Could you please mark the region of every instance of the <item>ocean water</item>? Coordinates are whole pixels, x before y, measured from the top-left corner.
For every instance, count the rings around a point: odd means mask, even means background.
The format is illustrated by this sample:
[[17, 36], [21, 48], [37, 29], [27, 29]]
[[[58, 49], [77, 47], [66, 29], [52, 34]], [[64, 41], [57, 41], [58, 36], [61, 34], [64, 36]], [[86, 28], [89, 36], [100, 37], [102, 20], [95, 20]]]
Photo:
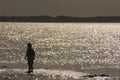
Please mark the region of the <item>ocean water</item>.
[[0, 64], [2, 65], [6, 65], [8, 64], [10, 68], [23, 68], [26, 64], [26, 62], [24, 58], [26, 53], [27, 45], [25, 45], [29, 42], [31, 42], [36, 53], [35, 66], [35, 68], [54, 68], [71, 69], [79, 71], [80, 70], [85, 70], [90, 72], [93, 73], [110, 74], [108, 73], [119, 75], [120, 73], [120, 27], [120, 23], [19, 23], [13, 22], [15, 23], [9, 22], [10, 23], [4, 22], [0, 22]]

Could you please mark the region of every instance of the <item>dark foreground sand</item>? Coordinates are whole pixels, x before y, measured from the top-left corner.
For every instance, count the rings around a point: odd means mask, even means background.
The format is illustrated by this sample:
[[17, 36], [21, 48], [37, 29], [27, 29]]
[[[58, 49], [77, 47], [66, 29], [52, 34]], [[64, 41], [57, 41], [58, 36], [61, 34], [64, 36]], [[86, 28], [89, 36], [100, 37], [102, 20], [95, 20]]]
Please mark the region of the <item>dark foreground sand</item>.
[[116, 79], [114, 80], [119, 80], [118, 77], [113, 77], [105, 75], [96, 75], [83, 72], [79, 72], [68, 70], [57, 70], [41, 69], [35, 69], [33, 73], [29, 74], [26, 73], [27, 69], [0, 69], [0, 80], [112, 80]]

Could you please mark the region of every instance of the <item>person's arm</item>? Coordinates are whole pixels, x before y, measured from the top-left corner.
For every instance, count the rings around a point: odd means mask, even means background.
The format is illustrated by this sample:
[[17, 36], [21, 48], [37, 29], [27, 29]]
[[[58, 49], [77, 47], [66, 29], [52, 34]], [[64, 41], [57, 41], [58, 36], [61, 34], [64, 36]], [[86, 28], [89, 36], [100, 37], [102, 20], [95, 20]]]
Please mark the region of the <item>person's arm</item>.
[[33, 60], [35, 60], [35, 51], [33, 50], [32, 49], [33, 53]]
[[34, 54], [34, 59], [32, 60], [35, 60], [35, 51]]

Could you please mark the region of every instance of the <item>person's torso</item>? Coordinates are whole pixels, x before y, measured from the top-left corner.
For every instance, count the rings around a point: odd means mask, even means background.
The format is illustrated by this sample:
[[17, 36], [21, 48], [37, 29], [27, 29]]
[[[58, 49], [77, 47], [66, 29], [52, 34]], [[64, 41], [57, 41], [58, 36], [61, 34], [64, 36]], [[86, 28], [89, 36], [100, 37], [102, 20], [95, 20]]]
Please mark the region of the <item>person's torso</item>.
[[27, 50], [27, 54], [28, 60], [34, 60], [35, 54], [34, 50], [32, 48], [28, 48]]

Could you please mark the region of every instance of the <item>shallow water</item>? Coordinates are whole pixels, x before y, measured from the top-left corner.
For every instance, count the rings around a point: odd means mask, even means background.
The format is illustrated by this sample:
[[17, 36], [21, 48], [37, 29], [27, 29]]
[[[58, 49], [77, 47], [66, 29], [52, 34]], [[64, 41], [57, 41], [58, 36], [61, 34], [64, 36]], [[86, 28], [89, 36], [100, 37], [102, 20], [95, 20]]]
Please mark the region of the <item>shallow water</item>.
[[[78, 71], [82, 69], [83, 70], [88, 71], [92, 73], [107, 73], [105, 74], [111, 73], [111, 75], [114, 68], [117, 72], [116, 76], [120, 74], [119, 72], [118, 72], [120, 68], [120, 23], [12, 23], [0, 22], [0, 60], [1, 67], [2, 69], [2, 66], [6, 65], [10, 68], [27, 68], [25, 59], [24, 58], [26, 50], [26, 45], [29, 41], [30, 42], [32, 43], [36, 53], [35, 66], [35, 68], [50, 68], [52, 67], [66, 69], [70, 69], [76, 70]], [[107, 71], [104, 70], [108, 69], [107, 70]], [[102, 69], [103, 71], [100, 70]]]

